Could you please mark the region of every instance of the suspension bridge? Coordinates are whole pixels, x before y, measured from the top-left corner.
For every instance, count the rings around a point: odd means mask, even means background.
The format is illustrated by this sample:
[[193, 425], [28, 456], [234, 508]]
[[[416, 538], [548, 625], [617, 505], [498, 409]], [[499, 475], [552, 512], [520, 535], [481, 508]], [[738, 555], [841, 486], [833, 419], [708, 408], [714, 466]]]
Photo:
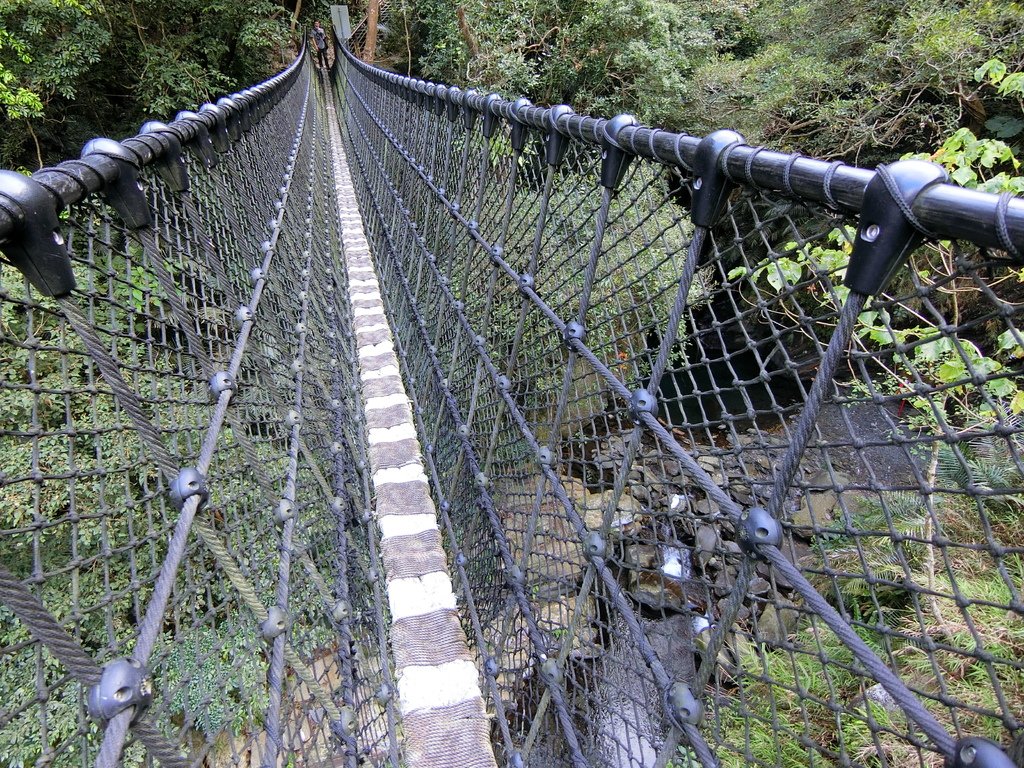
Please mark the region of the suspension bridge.
[[0, 405], [0, 762], [13, 766], [675, 766], [940, 766], [1002, 768], [1020, 764], [1024, 689], [1024, 424], [1023, 419], [1024, 201], [952, 186], [939, 166], [913, 159], [870, 170], [754, 147], [727, 129], [702, 138], [646, 128], [625, 114], [605, 120], [404, 77], [363, 63], [341, 44], [327, 73], [304, 55], [274, 78], [120, 142], [97, 138], [76, 158], [30, 176], [0, 172]]

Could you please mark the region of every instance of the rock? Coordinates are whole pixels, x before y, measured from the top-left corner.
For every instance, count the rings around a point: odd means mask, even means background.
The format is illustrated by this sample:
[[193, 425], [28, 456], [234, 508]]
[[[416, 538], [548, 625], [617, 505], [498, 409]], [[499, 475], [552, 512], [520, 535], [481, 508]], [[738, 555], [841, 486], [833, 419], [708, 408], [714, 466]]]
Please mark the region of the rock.
[[[601, 528], [605, 511], [612, 502], [613, 490], [593, 493], [582, 489], [582, 493], [574, 494], [578, 510], [583, 517], [587, 528], [591, 530], [597, 530]], [[622, 529], [634, 522], [643, 511], [643, 505], [628, 492], [624, 492], [619, 498], [616, 511], [612, 515], [610, 531], [615, 536], [621, 535]], [[633, 491], [642, 489], [638, 488]]]
[[653, 609], [660, 610], [682, 611], [685, 603], [682, 587], [680, 583], [674, 579], [666, 578], [659, 572], [632, 570], [629, 572], [628, 589], [630, 594], [636, 601]]
[[797, 527], [811, 529], [828, 525], [832, 520], [832, 513], [838, 502], [838, 496], [834, 490], [827, 490], [823, 492], [806, 492], [801, 500], [801, 506], [791, 517], [792, 524]]
[[681, 467], [678, 461], [670, 459], [668, 460], [663, 460], [662, 465], [663, 470], [666, 476], [671, 477], [679, 477], [682, 473]]
[[720, 514], [720, 508], [718, 504], [712, 500], [706, 498], [697, 502], [694, 506], [695, 512], [699, 515], [712, 519], [717, 518]]
[[554, 647], [560, 645], [572, 634], [571, 654], [576, 658], [593, 658], [601, 654], [593, 625], [596, 618], [596, 606], [592, 596], [588, 596], [580, 607], [580, 614], [573, 626], [573, 617], [577, 607], [577, 596], [573, 594], [563, 596], [559, 599], [541, 604], [536, 613], [538, 628], [547, 636]]
[[865, 700], [874, 704], [880, 707], [887, 712], [900, 712], [902, 711], [899, 705], [889, 692], [880, 684], [875, 684], [866, 689], [864, 693]]
[[625, 547], [625, 564], [627, 568], [634, 569], [639, 569], [656, 570], [658, 559], [658, 551], [655, 545], [636, 544]]
[[701, 635], [707, 636], [707, 631], [696, 629], [700, 621], [709, 626], [706, 618], [700, 615], [672, 614], [656, 620], [643, 620], [642, 624], [653, 649], [665, 666], [666, 670], [673, 679], [684, 681], [693, 679], [695, 644], [699, 647]]
[[765, 579], [759, 576], [755, 576], [750, 582], [748, 588], [748, 592], [749, 594], [758, 596], [768, 594], [771, 590], [771, 584]]
[[800, 614], [793, 603], [768, 603], [757, 620], [757, 634], [760, 641], [775, 645], [782, 645], [791, 633], [795, 631], [799, 622]]
[[711, 553], [715, 552], [719, 548], [720, 542], [719, 536], [717, 531], [713, 526], [705, 524], [700, 524], [697, 529], [695, 539], [695, 549], [700, 552]]
[[690, 503], [690, 496], [683, 494], [672, 494], [669, 499], [669, 509], [674, 512], [683, 513], [687, 510]]
[[721, 570], [716, 577], [713, 585], [713, 589], [716, 594], [720, 596], [728, 595], [732, 590], [735, 584], [735, 570], [727, 567]]

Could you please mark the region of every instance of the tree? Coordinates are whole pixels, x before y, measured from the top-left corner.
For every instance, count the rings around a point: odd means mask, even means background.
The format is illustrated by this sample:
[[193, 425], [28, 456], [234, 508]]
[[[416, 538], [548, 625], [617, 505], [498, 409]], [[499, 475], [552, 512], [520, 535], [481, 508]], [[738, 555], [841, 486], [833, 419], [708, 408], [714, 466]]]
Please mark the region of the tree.
[[133, 133], [145, 119], [171, 119], [177, 111], [251, 84], [269, 75], [283, 63], [282, 52], [287, 44], [286, 9], [270, 0], [59, 0], [8, 0], [0, 9], [0, 159], [2, 167], [37, 166], [71, 157], [86, 140], [97, 135], [121, 136]]

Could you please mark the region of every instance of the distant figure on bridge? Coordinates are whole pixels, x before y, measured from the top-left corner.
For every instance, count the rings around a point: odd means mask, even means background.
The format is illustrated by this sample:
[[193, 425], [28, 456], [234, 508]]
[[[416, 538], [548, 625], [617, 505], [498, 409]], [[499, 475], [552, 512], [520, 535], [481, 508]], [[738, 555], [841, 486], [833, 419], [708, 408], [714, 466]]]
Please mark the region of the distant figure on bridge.
[[316, 54], [319, 61], [318, 67], [327, 68], [328, 64], [327, 55], [326, 31], [322, 28], [320, 21], [315, 21], [310, 34], [316, 49]]

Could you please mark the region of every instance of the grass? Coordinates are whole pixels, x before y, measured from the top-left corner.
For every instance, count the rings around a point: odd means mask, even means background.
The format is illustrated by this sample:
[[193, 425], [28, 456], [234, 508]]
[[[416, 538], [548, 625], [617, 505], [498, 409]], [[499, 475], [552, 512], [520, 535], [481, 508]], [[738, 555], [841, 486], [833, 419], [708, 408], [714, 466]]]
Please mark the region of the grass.
[[[952, 734], [984, 736], [1006, 746], [1017, 718], [1024, 713], [1024, 614], [1018, 609], [1024, 576], [1024, 554], [1014, 549], [1024, 522], [1024, 499], [1017, 493], [1024, 482], [1017, 460], [1018, 440], [984, 439], [933, 449], [931, 467], [936, 492], [929, 498], [913, 493], [888, 493], [851, 502], [835, 534], [822, 536], [802, 565], [816, 576], [818, 588], [849, 616], [860, 637], [892, 666], [943, 726]], [[735, 669], [719, 668], [717, 698], [711, 705], [705, 728], [724, 766], [919, 766], [940, 768], [943, 756], [915, 745], [920, 739], [902, 713], [865, 700], [865, 691], [876, 682], [860, 671], [851, 653], [820, 621], [807, 616], [782, 645], [758, 643], [754, 633], [738, 632], [733, 644]], [[674, 764], [687, 765], [684, 754]]]

